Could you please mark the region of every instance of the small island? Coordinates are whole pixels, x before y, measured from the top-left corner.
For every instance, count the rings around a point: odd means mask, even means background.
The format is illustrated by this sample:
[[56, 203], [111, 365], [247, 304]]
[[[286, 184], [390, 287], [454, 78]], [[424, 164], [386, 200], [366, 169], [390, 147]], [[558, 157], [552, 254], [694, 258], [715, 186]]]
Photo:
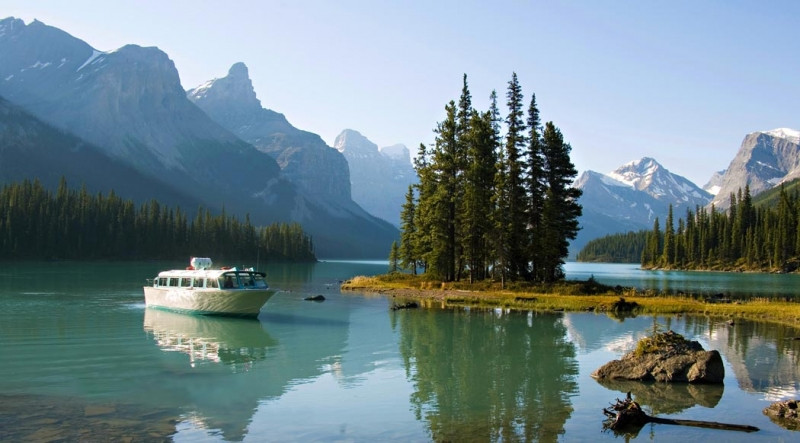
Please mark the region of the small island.
[[502, 308], [548, 312], [560, 311], [605, 313], [616, 318], [634, 315], [677, 315], [681, 314], [703, 315], [718, 318], [729, 325], [739, 319], [772, 322], [800, 328], [800, 303], [761, 299], [745, 300], [728, 303], [715, 303], [690, 294], [676, 295], [603, 285], [592, 278], [585, 281], [563, 281], [551, 284], [518, 284], [502, 288], [500, 283], [492, 282], [469, 283], [465, 282], [444, 282], [421, 275], [392, 273], [373, 277], [358, 276], [344, 282], [341, 286], [341, 290], [377, 293], [391, 297], [417, 301], [421, 307], [467, 307]]

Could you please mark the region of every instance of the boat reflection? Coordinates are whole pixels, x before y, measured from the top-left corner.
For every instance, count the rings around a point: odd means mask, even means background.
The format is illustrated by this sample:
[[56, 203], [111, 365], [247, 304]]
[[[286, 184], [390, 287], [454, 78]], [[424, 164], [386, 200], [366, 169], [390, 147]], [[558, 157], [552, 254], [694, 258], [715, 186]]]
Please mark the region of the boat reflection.
[[147, 335], [156, 345], [158, 361], [152, 362], [159, 370], [157, 391], [147, 390], [147, 403], [180, 410], [181, 421], [178, 427], [205, 434], [205, 438], [239, 441], [243, 439], [260, 403], [281, 397], [293, 386], [320, 376], [328, 363], [335, 362], [341, 354], [347, 340], [348, 310], [327, 309], [315, 316], [313, 312], [302, 316], [288, 312], [279, 305], [268, 315], [263, 315], [261, 320], [251, 319], [190, 315], [151, 308], [145, 308], [143, 328]]
[[144, 318], [144, 329], [162, 350], [180, 352], [188, 355], [191, 367], [203, 362], [216, 363], [244, 367], [256, 361], [266, 359], [268, 348], [278, 344], [263, 328], [257, 319], [246, 319], [189, 315], [150, 308], [146, 308]]

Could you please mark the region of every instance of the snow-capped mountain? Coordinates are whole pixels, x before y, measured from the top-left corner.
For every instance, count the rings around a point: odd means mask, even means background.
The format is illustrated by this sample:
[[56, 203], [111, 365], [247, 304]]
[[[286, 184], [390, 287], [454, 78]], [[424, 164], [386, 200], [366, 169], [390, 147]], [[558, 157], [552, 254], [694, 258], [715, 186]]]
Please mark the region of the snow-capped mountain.
[[723, 209], [730, 206], [730, 194], [735, 194], [749, 184], [751, 196], [754, 196], [787, 181], [800, 177], [800, 131], [787, 128], [780, 128], [768, 131], [758, 131], [746, 135], [739, 150], [720, 180], [719, 184], [720, 188], [713, 201], [715, 207]]
[[577, 253], [589, 240], [613, 233], [651, 229], [656, 218], [660, 220], [662, 228], [666, 220], [669, 206], [673, 205], [673, 214], [676, 219], [685, 215], [687, 209], [695, 210], [697, 206], [704, 207], [713, 196], [684, 177], [671, 173], [654, 159], [646, 157], [638, 160], [630, 162], [607, 174], [602, 174], [592, 171], [585, 171], [574, 184], [584, 192], [578, 202], [583, 206], [583, 214], [579, 221], [582, 228], [577, 237], [570, 245], [571, 253]]
[[709, 194], [687, 179], [683, 177], [670, 172], [652, 158], [645, 157], [641, 159], [630, 162], [611, 172], [608, 176], [637, 190], [645, 192], [657, 200], [678, 204], [684, 203], [697, 204], [708, 199]]

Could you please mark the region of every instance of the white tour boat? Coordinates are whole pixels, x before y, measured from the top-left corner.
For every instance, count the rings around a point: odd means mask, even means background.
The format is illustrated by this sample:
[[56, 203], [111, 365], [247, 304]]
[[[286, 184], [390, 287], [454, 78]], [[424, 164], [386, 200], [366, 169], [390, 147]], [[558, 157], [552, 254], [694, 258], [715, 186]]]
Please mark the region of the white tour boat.
[[225, 315], [249, 317], [256, 317], [265, 303], [277, 292], [270, 288], [265, 280], [265, 273], [255, 271], [251, 268], [247, 269], [227, 268], [211, 269], [212, 263], [210, 258], [193, 257], [188, 268], [184, 270], [172, 270], [160, 272], [150, 285], [144, 287], [145, 304], [149, 307], [156, 307], [207, 315]]

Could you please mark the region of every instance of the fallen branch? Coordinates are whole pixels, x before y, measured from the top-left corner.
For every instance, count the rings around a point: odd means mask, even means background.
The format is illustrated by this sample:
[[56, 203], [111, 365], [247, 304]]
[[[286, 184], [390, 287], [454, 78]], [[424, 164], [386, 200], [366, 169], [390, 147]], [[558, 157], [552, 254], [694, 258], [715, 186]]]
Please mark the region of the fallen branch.
[[646, 423], [655, 423], [698, 427], [714, 429], [749, 432], [759, 431], [759, 428], [748, 425], [731, 424], [715, 422], [678, 419], [669, 419], [652, 416], [650, 416], [643, 411], [638, 403], [632, 400], [629, 392], [624, 400], [616, 399], [616, 403], [612, 404], [609, 408], [604, 408], [603, 412], [607, 417], [602, 430], [611, 430], [617, 433], [623, 433], [630, 432], [637, 433]]

